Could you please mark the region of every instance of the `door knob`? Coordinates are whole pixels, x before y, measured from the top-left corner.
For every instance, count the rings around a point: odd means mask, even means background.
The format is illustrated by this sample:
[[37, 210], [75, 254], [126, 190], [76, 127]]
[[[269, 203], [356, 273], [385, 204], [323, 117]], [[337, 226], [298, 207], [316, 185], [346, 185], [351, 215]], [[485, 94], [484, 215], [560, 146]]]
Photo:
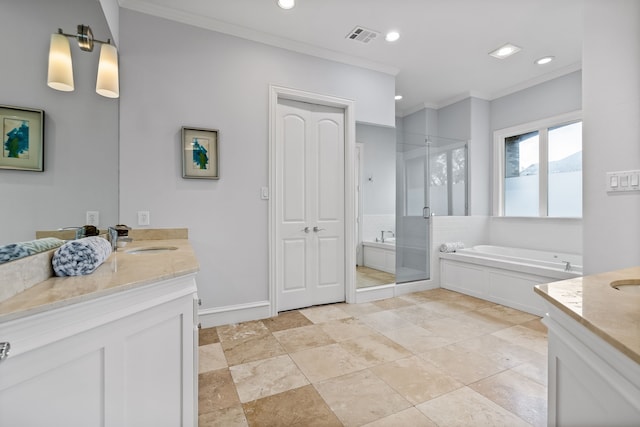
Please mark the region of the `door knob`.
[[318, 228], [317, 226], [314, 226], [313, 229], [314, 232], [324, 231], [326, 229], [322, 228]]
[[303, 232], [308, 233], [310, 232], [310, 228], [308, 226], [306, 227], [301, 231], [305, 231]]

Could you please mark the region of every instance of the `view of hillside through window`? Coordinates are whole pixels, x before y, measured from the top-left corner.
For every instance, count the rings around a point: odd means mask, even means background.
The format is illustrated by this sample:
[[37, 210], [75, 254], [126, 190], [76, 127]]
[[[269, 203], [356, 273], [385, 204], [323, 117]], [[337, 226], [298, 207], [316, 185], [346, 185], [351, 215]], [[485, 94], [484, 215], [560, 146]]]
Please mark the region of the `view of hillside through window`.
[[[545, 137], [541, 138], [541, 130], [504, 138], [505, 145], [504, 208], [504, 216], [526, 216], [581, 217], [582, 213], [582, 122], [575, 122], [542, 130]], [[540, 144], [546, 144], [547, 158], [543, 160], [548, 171], [546, 188], [540, 188]], [[548, 202], [546, 215], [540, 213], [540, 196]]]
[[549, 167], [548, 176], [548, 216], [557, 217], [582, 217], [582, 121], [571, 124], [550, 128], [548, 132], [548, 162]]

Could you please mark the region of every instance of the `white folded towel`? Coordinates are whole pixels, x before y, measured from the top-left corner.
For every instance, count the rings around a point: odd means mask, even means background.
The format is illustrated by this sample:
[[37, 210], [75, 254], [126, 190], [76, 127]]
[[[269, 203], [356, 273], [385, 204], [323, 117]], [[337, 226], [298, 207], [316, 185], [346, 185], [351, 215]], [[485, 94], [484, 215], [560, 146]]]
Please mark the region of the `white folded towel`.
[[440, 252], [447, 253], [457, 252], [456, 251], [456, 250], [465, 248], [464, 247], [464, 243], [462, 242], [447, 242], [440, 245]]

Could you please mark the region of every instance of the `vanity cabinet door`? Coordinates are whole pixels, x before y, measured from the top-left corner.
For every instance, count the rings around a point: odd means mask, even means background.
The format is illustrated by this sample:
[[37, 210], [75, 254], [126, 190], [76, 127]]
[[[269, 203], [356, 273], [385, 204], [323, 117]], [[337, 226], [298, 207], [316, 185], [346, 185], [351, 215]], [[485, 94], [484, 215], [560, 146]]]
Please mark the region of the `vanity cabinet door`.
[[80, 426], [101, 426], [104, 412], [104, 348], [99, 348], [80, 354], [72, 354], [73, 349], [65, 349], [71, 342], [66, 342], [62, 344], [36, 350], [21, 357], [9, 358], [1, 363], [0, 371], [2, 378], [0, 382], [0, 426], [40, 426], [53, 425]]
[[[67, 314], [77, 319], [66, 325], [89, 325], [83, 331], [54, 340], [40, 346], [23, 345], [24, 351], [18, 351], [0, 362], [0, 426], [36, 427], [49, 425], [70, 427], [113, 426], [194, 426], [197, 418], [194, 403], [197, 399], [195, 380], [194, 303], [195, 293], [186, 293], [181, 289], [177, 294], [153, 295], [144, 302], [144, 293], [132, 296], [133, 306], [121, 306], [117, 300], [113, 305], [101, 303], [94, 312], [90, 306], [77, 305]], [[16, 322], [13, 326], [18, 331], [36, 336], [38, 332]], [[58, 309], [54, 317], [59, 321], [64, 318]], [[37, 324], [46, 326], [46, 320], [41, 317]], [[109, 321], [104, 322], [101, 315], [108, 315]], [[126, 293], [118, 298], [126, 300]]]

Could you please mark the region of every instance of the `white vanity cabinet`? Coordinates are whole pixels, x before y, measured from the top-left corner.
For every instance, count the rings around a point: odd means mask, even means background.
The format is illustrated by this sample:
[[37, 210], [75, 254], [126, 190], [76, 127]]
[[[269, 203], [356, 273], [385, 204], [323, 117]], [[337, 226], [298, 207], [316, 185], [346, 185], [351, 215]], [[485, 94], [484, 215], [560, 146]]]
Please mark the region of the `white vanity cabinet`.
[[0, 426], [51, 426], [80, 427], [103, 426], [169, 427], [197, 425], [197, 292], [194, 273], [142, 285], [134, 285], [48, 310], [34, 313], [0, 323], [0, 341], [11, 342], [9, 356], [0, 362]]
[[547, 304], [548, 314], [543, 321], [548, 327], [549, 359], [548, 408], [548, 427], [574, 426], [640, 426], [640, 365], [623, 354], [552, 305]]

